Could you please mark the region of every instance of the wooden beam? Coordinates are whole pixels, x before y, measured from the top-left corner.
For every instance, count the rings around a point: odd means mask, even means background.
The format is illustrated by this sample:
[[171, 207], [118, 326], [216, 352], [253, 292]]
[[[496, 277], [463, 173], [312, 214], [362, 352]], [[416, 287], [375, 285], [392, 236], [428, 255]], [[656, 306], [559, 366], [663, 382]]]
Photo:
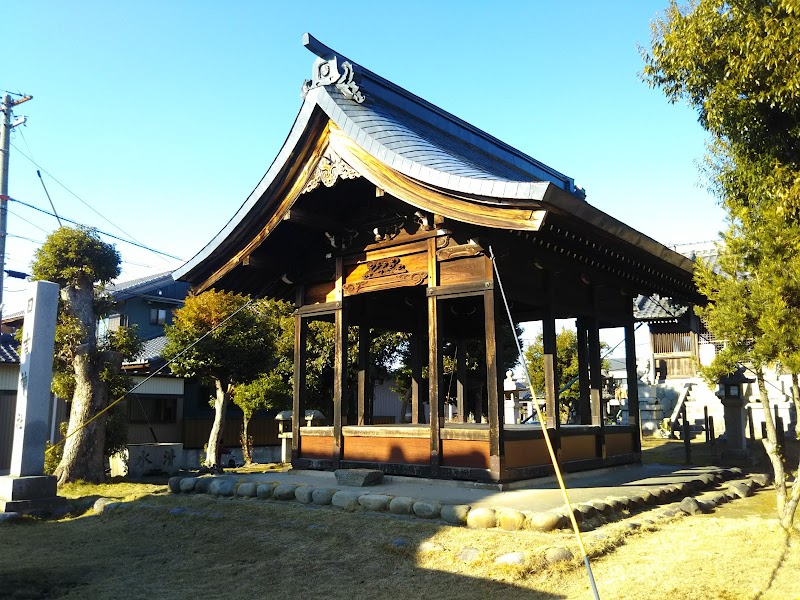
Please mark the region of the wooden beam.
[[489, 431], [490, 469], [493, 478], [500, 479], [505, 469], [503, 378], [499, 372], [500, 368], [498, 352], [501, 347], [498, 335], [499, 331], [500, 313], [494, 290], [486, 290], [484, 296], [487, 385]]
[[338, 468], [343, 454], [342, 420], [343, 402], [346, 395], [347, 383], [347, 371], [348, 333], [346, 307], [342, 299], [342, 285], [343, 273], [341, 256], [336, 261], [336, 294], [341, 307], [335, 311], [334, 326], [335, 353], [334, 360], [333, 419], [333, 427], [334, 445], [332, 458], [334, 469]]
[[634, 436], [634, 452], [641, 452], [641, 423], [639, 409], [638, 386], [638, 379], [636, 361], [635, 329], [632, 315], [624, 329], [625, 339], [626, 371], [627, 385], [628, 423], [635, 428]]
[[600, 427], [598, 439], [598, 453], [604, 460], [606, 455], [605, 446], [605, 422], [602, 397], [602, 387], [603, 379], [601, 369], [602, 365], [598, 323], [595, 317], [587, 319], [588, 331], [588, 345], [590, 380], [590, 393], [592, 425]]
[[293, 206], [282, 216], [284, 221], [314, 230], [331, 232], [332, 234], [343, 230], [343, 225], [334, 219], [317, 213], [297, 208]]
[[293, 409], [292, 432], [292, 464], [299, 458], [300, 440], [300, 427], [303, 420], [305, 407], [306, 379], [306, 351], [307, 325], [306, 321], [299, 313], [295, 313], [294, 358], [293, 381]]
[[558, 435], [560, 428], [560, 405], [558, 395], [559, 382], [557, 368], [557, 350], [555, 318], [549, 317], [542, 320], [543, 362], [545, 385], [545, 395], [547, 427], [555, 430]]
[[592, 424], [589, 373], [589, 359], [588, 348], [587, 325], [585, 318], [576, 318], [577, 329], [579, 381], [578, 420], [578, 424], [584, 425], [588, 425]]
[[[435, 296], [428, 296], [428, 355], [429, 387], [428, 394], [430, 410], [430, 464], [432, 476], [437, 476], [441, 462], [441, 432], [440, 427], [442, 402], [439, 394], [443, 390], [442, 379], [442, 357], [440, 337], [441, 333], [440, 299]], [[438, 283], [438, 267], [436, 255], [436, 238], [431, 238], [428, 242], [428, 287], [435, 287]]]
[[370, 395], [371, 386], [369, 381], [370, 349], [371, 341], [370, 328], [362, 324], [359, 329], [357, 396], [358, 400], [357, 417], [357, 425], [368, 425], [372, 423]]

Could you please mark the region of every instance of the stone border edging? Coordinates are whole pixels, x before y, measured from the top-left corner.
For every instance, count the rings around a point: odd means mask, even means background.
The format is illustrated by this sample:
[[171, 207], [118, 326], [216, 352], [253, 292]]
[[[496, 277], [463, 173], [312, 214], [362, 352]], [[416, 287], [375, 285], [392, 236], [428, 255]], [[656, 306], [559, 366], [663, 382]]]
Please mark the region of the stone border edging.
[[[230, 475], [193, 477], [171, 477], [167, 485], [173, 494], [202, 493], [217, 497], [255, 498], [264, 500], [291, 501], [322, 506], [331, 505], [346, 511], [387, 512], [391, 514], [411, 516], [427, 520], [438, 519], [452, 525], [483, 529], [498, 528], [508, 531], [528, 530], [546, 532], [570, 527], [569, 519], [565, 508], [540, 512], [525, 511], [509, 508], [442, 504], [437, 501], [390, 495], [290, 483], [241, 481]], [[573, 505], [574, 514], [578, 523], [594, 519], [602, 524], [613, 520], [626, 510], [632, 512], [663, 505], [661, 515], [696, 514], [709, 512], [719, 505], [734, 499], [750, 496], [756, 488], [768, 485], [771, 479], [766, 474], [756, 474], [746, 478], [739, 468], [720, 468], [681, 483], [655, 486], [616, 497], [594, 500]], [[725, 481], [729, 482], [725, 489], [716, 489]]]

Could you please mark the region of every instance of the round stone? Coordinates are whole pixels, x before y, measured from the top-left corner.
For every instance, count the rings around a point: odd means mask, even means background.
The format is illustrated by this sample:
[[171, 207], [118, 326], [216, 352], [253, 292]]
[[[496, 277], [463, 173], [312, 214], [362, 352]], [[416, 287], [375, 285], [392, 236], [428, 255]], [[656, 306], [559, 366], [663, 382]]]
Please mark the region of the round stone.
[[314, 488], [311, 486], [306, 485], [295, 488], [295, 499], [303, 504], [311, 504], [313, 500], [313, 496]]
[[337, 490], [333, 488], [315, 488], [312, 492], [312, 500], [313, 504], [318, 505], [329, 505], [332, 503], [332, 499]]
[[349, 511], [356, 511], [361, 507], [358, 501], [359, 497], [364, 494], [360, 492], [344, 491], [337, 491], [332, 498], [332, 505]]
[[435, 519], [439, 517], [441, 513], [441, 504], [434, 501], [418, 501], [413, 504], [413, 511], [416, 516], [425, 519]]
[[523, 565], [525, 562], [525, 554], [522, 552], [513, 552], [504, 554], [496, 558], [494, 562], [497, 564], [518, 565]]
[[212, 481], [212, 478], [206, 477], [199, 478], [195, 478], [194, 492], [199, 494], [202, 493], [207, 493], [210, 485]]
[[180, 485], [182, 478], [180, 477], [171, 477], [168, 481], [168, 487], [171, 493], [175, 493], [176, 494], [181, 492]]
[[257, 484], [254, 482], [245, 482], [240, 484], [236, 490], [236, 496], [248, 498], [257, 496]]
[[198, 479], [194, 477], [187, 477], [180, 480], [179, 488], [182, 493], [193, 493]]
[[359, 503], [365, 510], [373, 512], [383, 512], [388, 510], [392, 497], [387, 495], [377, 494], [364, 494], [357, 499]]
[[277, 484], [271, 483], [262, 483], [257, 486], [256, 490], [256, 494], [257, 498], [262, 499], [268, 499], [272, 498], [274, 488], [278, 485]]
[[16, 520], [21, 518], [21, 513], [13, 512], [0, 512], [0, 522]]
[[752, 494], [752, 490], [750, 486], [743, 482], [736, 482], [729, 485], [728, 490], [733, 493], [735, 497], [742, 498], [748, 497]]
[[525, 521], [525, 515], [520, 511], [512, 509], [502, 509], [497, 515], [497, 526], [506, 531], [518, 531], [523, 528]]
[[437, 543], [428, 541], [423, 541], [418, 547], [418, 551], [423, 553], [434, 552], [444, 552], [444, 547]]
[[548, 564], [554, 564], [565, 561], [570, 561], [574, 558], [572, 552], [565, 548], [559, 547], [555, 547], [549, 548], [545, 551], [545, 559]]
[[566, 518], [564, 516], [554, 512], [544, 512], [533, 514], [528, 521], [528, 527], [532, 530], [544, 532], [548, 532], [556, 529], [560, 527], [562, 520]]
[[229, 497], [234, 495], [236, 484], [233, 480], [219, 480], [219, 484], [217, 488], [217, 495], [225, 497]]
[[295, 500], [295, 491], [299, 486], [292, 484], [278, 484], [273, 491], [273, 497], [277, 500]]
[[471, 547], [465, 547], [457, 554], [457, 558], [463, 562], [468, 563], [472, 563], [477, 562], [480, 558], [480, 552], [477, 548]]
[[597, 500], [589, 503], [599, 514], [605, 515], [609, 515], [614, 512], [613, 507], [609, 504], [602, 501]]
[[773, 478], [769, 474], [763, 473], [757, 473], [751, 476], [751, 480], [759, 486], [761, 487], [765, 487], [771, 484]]
[[108, 505], [117, 502], [113, 499], [104, 497], [101, 497], [96, 500], [93, 505], [93, 509], [95, 513], [100, 514], [104, 512]]
[[454, 525], [465, 525], [467, 522], [467, 517], [470, 510], [470, 505], [444, 505], [441, 510], [441, 518], [447, 522]]
[[395, 497], [390, 501], [389, 510], [392, 514], [405, 515], [412, 514], [415, 501], [413, 498], [407, 497]]
[[685, 497], [680, 503], [680, 509], [684, 512], [688, 514], [693, 515], [702, 514], [703, 510], [697, 500], [691, 497]]
[[477, 508], [473, 508], [469, 513], [467, 517], [467, 526], [471, 528], [479, 528], [483, 529], [494, 528], [496, 525], [496, 513], [494, 509], [481, 507]]

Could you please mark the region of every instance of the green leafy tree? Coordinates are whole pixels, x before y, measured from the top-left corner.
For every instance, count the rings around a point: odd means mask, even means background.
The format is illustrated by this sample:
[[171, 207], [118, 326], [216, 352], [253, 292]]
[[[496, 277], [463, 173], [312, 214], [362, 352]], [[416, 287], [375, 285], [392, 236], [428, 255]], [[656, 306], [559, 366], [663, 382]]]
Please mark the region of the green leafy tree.
[[241, 440], [244, 462], [247, 466], [252, 463], [253, 440], [248, 431], [249, 423], [256, 411], [264, 409], [281, 408], [290, 407], [292, 394], [291, 383], [286, 381], [277, 370], [272, 370], [249, 383], [236, 386], [233, 391], [232, 400], [243, 412], [243, 420], [241, 436]]
[[671, 102], [684, 101], [697, 110], [700, 122], [712, 135], [707, 163], [711, 189], [717, 194], [730, 220], [721, 245], [718, 273], [700, 265], [695, 276], [699, 288], [710, 300], [699, 312], [711, 333], [727, 344], [704, 374], [711, 380], [735, 370], [740, 364], [750, 365], [756, 374], [767, 432], [764, 445], [774, 470], [779, 518], [784, 528], [791, 527], [800, 496], [800, 477], [796, 477], [790, 493], [786, 486], [785, 470], [769, 405], [764, 373], [767, 367], [781, 365], [791, 370], [796, 407], [800, 407], [800, 396], [796, 382], [800, 359], [798, 333], [800, 302], [800, 68], [800, 8], [794, 0], [697, 0], [684, 7], [672, 0], [664, 15], [653, 24], [652, 49], [644, 53], [645, 65], [643, 76], [652, 86], [661, 88]]
[[93, 229], [62, 227], [51, 234], [36, 252], [32, 266], [32, 279], [53, 281], [61, 286], [54, 361], [53, 392], [64, 398], [71, 398], [70, 419], [61, 460], [54, 472], [60, 484], [80, 480], [99, 482], [105, 478], [104, 455], [122, 448], [125, 443], [125, 427], [119, 425], [119, 418], [109, 416], [117, 409], [104, 413], [110, 401], [125, 391], [127, 379], [121, 372], [122, 359], [135, 355], [141, 347], [134, 330], [126, 328], [99, 337], [97, 333], [97, 322], [111, 307], [110, 300], [102, 295], [102, 286], [119, 275], [120, 257], [114, 246], [104, 243]]
[[[570, 415], [574, 413], [580, 398], [580, 392], [578, 384], [579, 367], [578, 356], [578, 339], [577, 334], [574, 330], [562, 328], [556, 337], [556, 365], [558, 378], [557, 389], [559, 393], [561, 422], [568, 422]], [[536, 396], [544, 396], [545, 384], [543, 335], [541, 331], [530, 346], [525, 351], [525, 357], [534, 390]], [[601, 364], [603, 369], [608, 369], [608, 361], [604, 359]], [[601, 350], [608, 347], [606, 343], [601, 343]]]
[[175, 311], [173, 324], [164, 328], [168, 340], [161, 356], [172, 362], [170, 367], [177, 376], [196, 377], [215, 388], [214, 404], [215, 416], [209, 438], [205, 466], [214, 470], [220, 469], [220, 451], [226, 413], [234, 386], [249, 383], [274, 367], [276, 362], [275, 349], [276, 332], [271, 312], [275, 305], [270, 305], [264, 301], [252, 301], [249, 297], [226, 292], [211, 290], [198, 295], [190, 295], [182, 308]]

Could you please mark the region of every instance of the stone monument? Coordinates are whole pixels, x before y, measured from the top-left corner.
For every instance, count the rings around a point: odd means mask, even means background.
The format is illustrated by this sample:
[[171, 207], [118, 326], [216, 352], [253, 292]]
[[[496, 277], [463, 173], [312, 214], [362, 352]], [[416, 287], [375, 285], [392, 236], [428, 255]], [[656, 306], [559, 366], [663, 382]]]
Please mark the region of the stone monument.
[[55, 477], [44, 475], [44, 454], [48, 431], [48, 424], [54, 343], [59, 290], [59, 286], [53, 282], [37, 281], [31, 284], [24, 315], [23, 338], [20, 348], [20, 364], [10, 474], [0, 478], [0, 512], [22, 512], [51, 507], [63, 500], [57, 496], [57, 482]]

